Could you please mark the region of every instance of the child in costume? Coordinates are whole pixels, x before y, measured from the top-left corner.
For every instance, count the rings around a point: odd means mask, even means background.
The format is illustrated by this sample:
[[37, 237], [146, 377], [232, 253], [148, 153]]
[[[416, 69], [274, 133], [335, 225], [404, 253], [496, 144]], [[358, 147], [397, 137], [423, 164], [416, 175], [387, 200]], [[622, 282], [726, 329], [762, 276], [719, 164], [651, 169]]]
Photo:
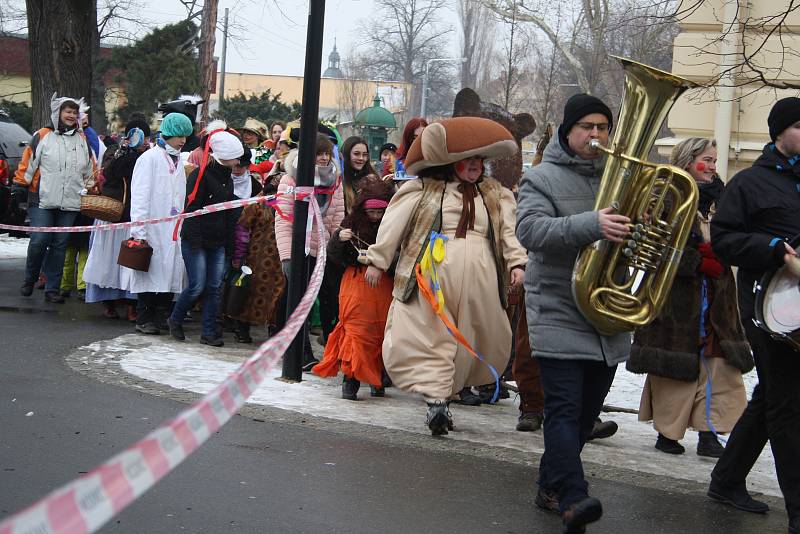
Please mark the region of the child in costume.
[[427, 424], [433, 435], [446, 434], [453, 425], [447, 404], [463, 387], [497, 382], [497, 372], [505, 368], [511, 346], [511, 331], [508, 321], [500, 320], [506, 306], [506, 286], [522, 283], [527, 256], [515, 236], [515, 200], [510, 191], [484, 173], [483, 159], [512, 155], [518, 148], [511, 133], [493, 120], [471, 117], [460, 117], [430, 124], [413, 143], [404, 157], [408, 172], [419, 176], [397, 192], [387, 208], [374, 245], [369, 246], [365, 259], [370, 265], [365, 274], [367, 283], [375, 287], [393, 262], [396, 249], [400, 249], [394, 280], [393, 299], [388, 315], [383, 346], [383, 359], [389, 376], [396, 387], [421, 394], [428, 404]]
[[339, 320], [327, 342], [322, 362], [313, 368], [311, 372], [324, 377], [336, 376], [340, 369], [343, 373], [342, 398], [356, 401], [361, 382], [369, 382], [372, 396], [383, 397], [382, 375], [384, 368], [381, 355], [386, 318], [392, 298], [392, 279], [388, 276], [381, 278], [376, 287], [370, 287], [364, 277], [367, 267], [358, 260], [364, 257], [366, 247], [374, 243], [383, 214], [392, 196], [393, 186], [384, 182], [371, 182], [359, 194], [351, 212], [342, 222], [342, 227], [332, 235], [328, 245], [328, 260], [344, 269], [339, 294]]

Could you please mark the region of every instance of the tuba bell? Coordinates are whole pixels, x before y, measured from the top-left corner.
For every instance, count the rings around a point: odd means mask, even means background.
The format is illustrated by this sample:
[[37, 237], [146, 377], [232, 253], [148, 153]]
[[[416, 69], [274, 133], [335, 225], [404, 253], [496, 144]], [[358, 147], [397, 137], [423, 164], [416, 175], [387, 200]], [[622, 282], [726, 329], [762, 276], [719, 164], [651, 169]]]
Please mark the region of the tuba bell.
[[643, 327], [657, 317], [671, 288], [682, 253], [696, 216], [699, 194], [694, 179], [686, 172], [674, 166], [654, 164], [645, 160], [652, 147], [661, 124], [677, 98], [686, 90], [697, 86], [693, 82], [634, 61], [617, 57], [623, 66], [625, 74], [623, 98], [616, 130], [610, 148], [605, 148], [594, 139], [592, 146], [607, 153], [608, 157], [595, 203], [595, 211], [611, 206], [620, 214], [630, 218], [630, 234], [621, 244], [601, 239], [583, 248], [577, 257], [572, 276], [572, 292], [577, 308], [601, 335], [611, 335]]

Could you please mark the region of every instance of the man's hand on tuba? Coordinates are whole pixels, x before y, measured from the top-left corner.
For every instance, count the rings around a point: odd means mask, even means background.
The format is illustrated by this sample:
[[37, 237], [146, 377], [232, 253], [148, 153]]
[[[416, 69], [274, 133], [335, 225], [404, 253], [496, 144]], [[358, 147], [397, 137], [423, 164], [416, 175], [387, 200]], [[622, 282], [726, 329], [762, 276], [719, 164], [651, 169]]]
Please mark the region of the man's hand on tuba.
[[622, 243], [624, 238], [630, 233], [628, 225], [631, 219], [623, 215], [614, 214], [615, 209], [612, 207], [606, 207], [598, 211], [598, 216], [601, 233], [605, 239], [617, 243]]

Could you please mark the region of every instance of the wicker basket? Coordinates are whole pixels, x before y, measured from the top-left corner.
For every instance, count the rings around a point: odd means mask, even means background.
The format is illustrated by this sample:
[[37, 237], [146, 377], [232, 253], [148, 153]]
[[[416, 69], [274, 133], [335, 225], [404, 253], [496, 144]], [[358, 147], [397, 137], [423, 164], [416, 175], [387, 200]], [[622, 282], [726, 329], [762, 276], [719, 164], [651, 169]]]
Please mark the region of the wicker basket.
[[95, 195], [85, 195], [81, 197], [80, 208], [81, 213], [89, 217], [103, 221], [114, 223], [118, 222], [122, 217], [127, 196], [127, 184], [123, 179], [124, 192], [122, 201], [99, 194]]

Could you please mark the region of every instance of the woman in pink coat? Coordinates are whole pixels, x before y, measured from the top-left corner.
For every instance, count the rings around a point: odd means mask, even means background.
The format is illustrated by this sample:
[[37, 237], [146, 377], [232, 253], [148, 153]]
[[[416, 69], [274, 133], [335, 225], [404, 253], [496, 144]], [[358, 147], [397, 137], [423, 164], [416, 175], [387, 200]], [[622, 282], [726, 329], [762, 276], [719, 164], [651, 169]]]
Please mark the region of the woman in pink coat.
[[[323, 238], [326, 244], [345, 217], [344, 198], [339, 170], [332, 158], [333, 144], [326, 135], [318, 134], [316, 145], [315, 178], [316, 198], [323, 216]], [[296, 185], [298, 151], [294, 150], [287, 155], [285, 162], [286, 172], [278, 185], [278, 207], [284, 215], [275, 217], [275, 234], [284, 275], [289, 279], [290, 269], [294, 198], [286, 194], [290, 188]], [[313, 221], [306, 267], [309, 273], [314, 269], [318, 252], [317, 222]], [[313, 355], [307, 331], [304, 327], [304, 351], [303, 370], [309, 370], [318, 362]], [[276, 321], [279, 327], [283, 327], [286, 317], [286, 295], [284, 294], [279, 305]], [[324, 282], [320, 291], [320, 302], [327, 301], [326, 288]]]

